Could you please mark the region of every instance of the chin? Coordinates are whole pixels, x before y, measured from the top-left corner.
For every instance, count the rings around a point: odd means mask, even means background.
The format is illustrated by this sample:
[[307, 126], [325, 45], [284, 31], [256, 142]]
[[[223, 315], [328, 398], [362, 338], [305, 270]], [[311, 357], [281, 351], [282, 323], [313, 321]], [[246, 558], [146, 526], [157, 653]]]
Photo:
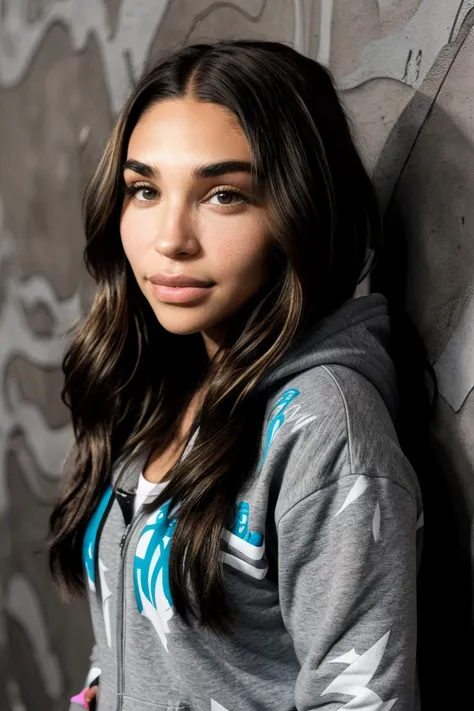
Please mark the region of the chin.
[[191, 310], [182, 310], [180, 314], [176, 309], [176, 314], [168, 313], [154, 313], [161, 326], [168, 332], [177, 335], [191, 335], [205, 331], [213, 327], [221, 319], [215, 319], [199, 317], [197, 314], [192, 314]]
[[160, 321], [161, 325], [167, 332], [175, 335], [179, 335], [183, 336], [197, 334], [195, 333], [200, 333], [202, 329], [199, 327], [187, 327], [175, 324], [166, 324]]

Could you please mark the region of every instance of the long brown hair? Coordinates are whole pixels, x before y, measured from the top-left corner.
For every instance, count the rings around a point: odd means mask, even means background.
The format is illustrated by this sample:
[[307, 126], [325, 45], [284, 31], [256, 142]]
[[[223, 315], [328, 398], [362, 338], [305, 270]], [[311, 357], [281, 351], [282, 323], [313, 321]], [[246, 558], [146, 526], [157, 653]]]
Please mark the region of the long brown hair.
[[[119, 456], [132, 457], [155, 450], [158, 441], [164, 446], [172, 440], [178, 421], [198, 384], [207, 383], [205, 399], [187, 437], [198, 434], [189, 455], [170, 470], [168, 487], [148, 509], [156, 509], [168, 499], [180, 505], [170, 553], [170, 589], [175, 609], [185, 621], [197, 616], [201, 623], [223, 629], [231, 617], [225, 598], [219, 553], [221, 530], [227, 521], [239, 491], [255, 469], [263, 423], [264, 396], [256, 385], [279, 362], [302, 330], [350, 298], [362, 276], [369, 248], [377, 249], [380, 233], [380, 219], [373, 187], [354, 146], [347, 120], [329, 74], [322, 66], [280, 43], [238, 41], [190, 46], [173, 53], [151, 69], [138, 84], [119, 117], [84, 198], [85, 262], [97, 285], [95, 301], [83, 325], [78, 328], [64, 360], [65, 383], [63, 397], [71, 412], [76, 442], [70, 460], [71, 471], [51, 518], [50, 562], [53, 572], [69, 591], [83, 587], [81, 545], [87, 523], [111, 477], [111, 467]], [[119, 223], [122, 200], [122, 168], [132, 130], [145, 111], [157, 101], [191, 94], [196, 100], [225, 106], [237, 117], [250, 145], [254, 180], [267, 205], [273, 240], [274, 270], [264, 291], [240, 312], [218, 357], [208, 364], [199, 335], [179, 338], [163, 330], [138, 288], [121, 246]], [[191, 582], [198, 605], [192, 603], [187, 582]]]

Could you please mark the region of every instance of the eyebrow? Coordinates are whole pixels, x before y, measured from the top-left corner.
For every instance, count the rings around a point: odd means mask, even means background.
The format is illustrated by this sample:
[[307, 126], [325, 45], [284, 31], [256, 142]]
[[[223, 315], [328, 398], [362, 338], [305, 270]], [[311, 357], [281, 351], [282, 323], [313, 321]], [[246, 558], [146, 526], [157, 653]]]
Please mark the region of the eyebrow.
[[[232, 173], [244, 173], [251, 174], [251, 163], [246, 161], [234, 160], [225, 160], [220, 162], [197, 166], [192, 173], [194, 179], [206, 179], [213, 178]], [[159, 176], [159, 171], [157, 167], [140, 162], [132, 159], [127, 159], [123, 166], [123, 171], [130, 170], [147, 178], [157, 179]]]

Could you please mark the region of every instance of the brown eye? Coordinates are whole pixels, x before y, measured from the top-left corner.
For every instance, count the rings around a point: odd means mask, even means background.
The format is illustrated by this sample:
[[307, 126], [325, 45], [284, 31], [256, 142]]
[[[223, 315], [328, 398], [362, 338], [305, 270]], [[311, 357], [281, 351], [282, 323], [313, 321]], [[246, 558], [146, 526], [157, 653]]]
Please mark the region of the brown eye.
[[236, 197], [235, 193], [225, 192], [220, 192], [215, 195], [218, 199], [219, 203], [224, 205], [231, 204]]
[[[136, 187], [134, 191], [134, 195], [135, 199], [142, 201], [147, 201], [152, 200], [155, 196], [156, 192], [153, 188], [147, 187]], [[141, 198], [140, 196], [141, 193]]]
[[245, 195], [239, 191], [235, 190], [218, 190], [210, 196], [209, 200], [212, 204], [220, 207], [224, 207], [241, 204], [242, 203], [249, 202]]
[[138, 202], [145, 202], [150, 201], [156, 198], [157, 194], [156, 189], [148, 185], [132, 184], [134, 185], [126, 185], [125, 188], [126, 193], [132, 197], [132, 199]]

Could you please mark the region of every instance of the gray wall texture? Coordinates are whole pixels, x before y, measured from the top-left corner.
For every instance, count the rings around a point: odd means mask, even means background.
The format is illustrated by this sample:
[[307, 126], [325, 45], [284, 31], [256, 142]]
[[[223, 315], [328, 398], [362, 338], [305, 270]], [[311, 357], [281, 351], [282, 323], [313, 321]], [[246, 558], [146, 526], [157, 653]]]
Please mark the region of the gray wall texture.
[[91, 639], [87, 612], [82, 605], [62, 606], [48, 578], [44, 541], [47, 520], [63, 459], [72, 439], [68, 415], [59, 398], [62, 381], [60, 366], [66, 328], [89, 306], [92, 290], [81, 261], [83, 242], [80, 215], [81, 194], [114, 119], [132, 85], [150, 61], [163, 51], [192, 41], [228, 38], [261, 38], [282, 40], [332, 68], [356, 129], [361, 150], [375, 180], [384, 209], [396, 204], [408, 238], [409, 258], [406, 299], [438, 377], [440, 393], [432, 439], [460, 519], [469, 527], [474, 509], [474, 235], [474, 0], [243, 0], [232, 2], [193, 0], [0, 0], [0, 666], [0, 709], [8, 711], [64, 710], [69, 693], [81, 686]]

